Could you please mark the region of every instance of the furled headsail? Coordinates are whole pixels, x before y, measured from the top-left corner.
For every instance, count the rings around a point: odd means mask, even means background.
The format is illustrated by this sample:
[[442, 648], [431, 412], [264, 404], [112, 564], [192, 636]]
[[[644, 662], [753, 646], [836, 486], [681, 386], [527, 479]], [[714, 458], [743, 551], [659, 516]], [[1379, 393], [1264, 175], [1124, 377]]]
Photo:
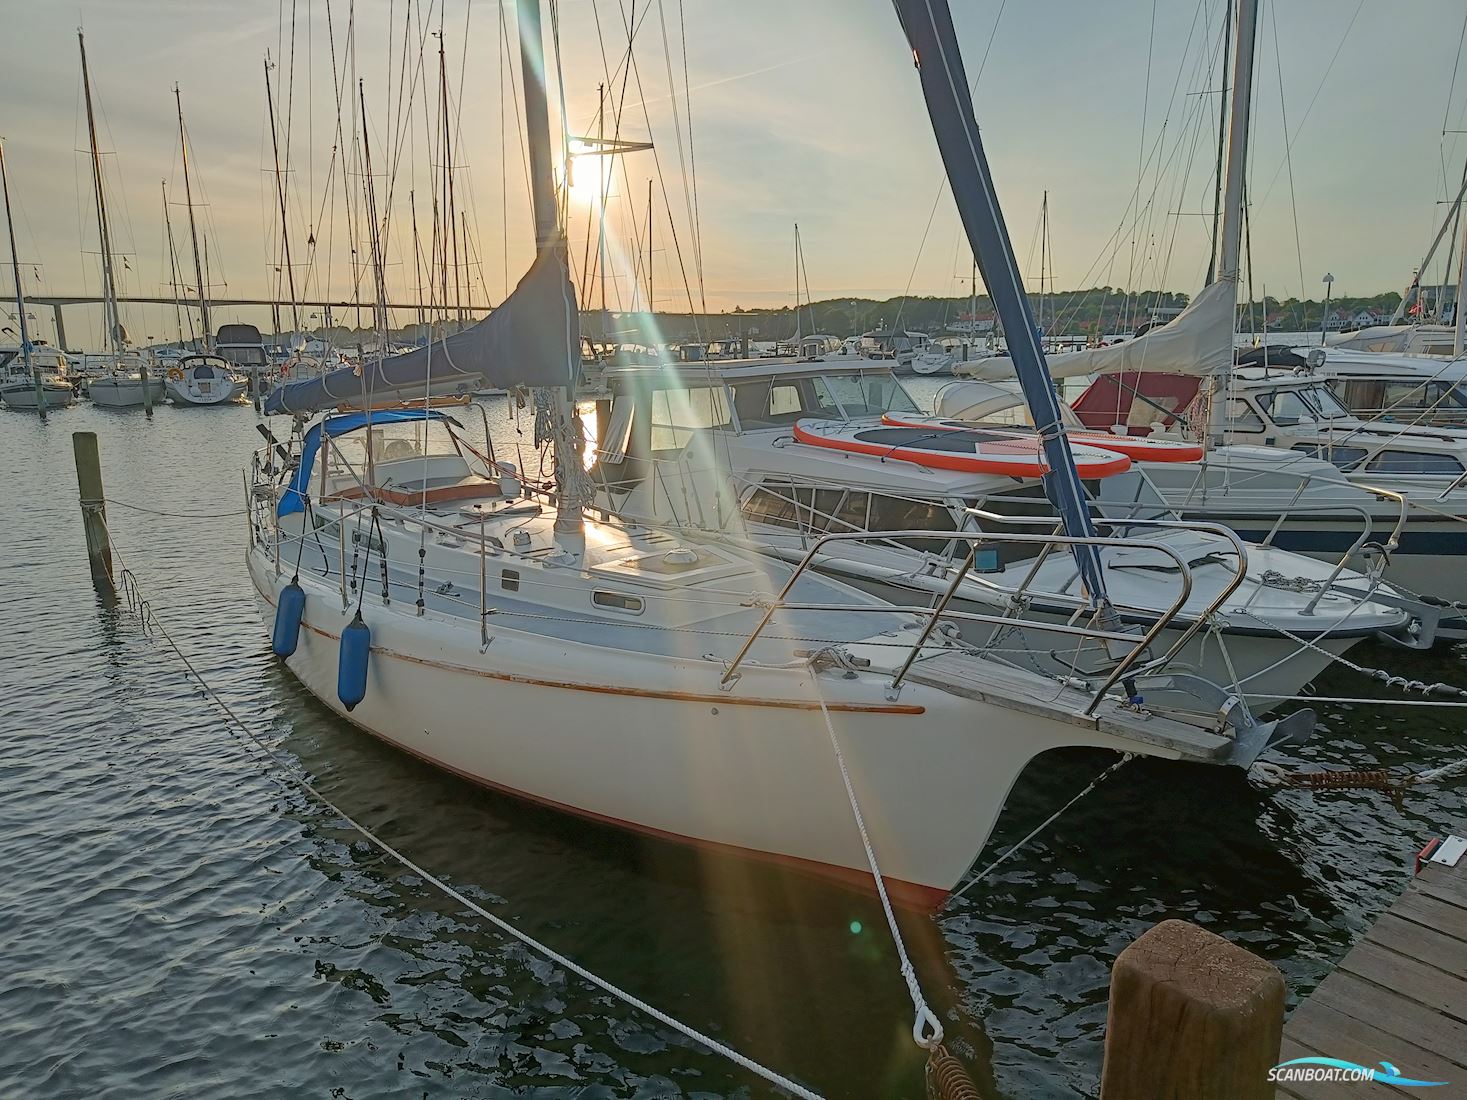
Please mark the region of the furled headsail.
[[543, 250], [509, 297], [488, 317], [472, 327], [405, 353], [333, 371], [316, 378], [277, 385], [264, 401], [266, 414], [307, 413], [343, 405], [356, 407], [422, 395], [427, 387], [439, 388], [461, 382], [465, 392], [478, 386], [509, 387], [574, 386], [580, 363], [579, 313], [561, 250]]
[[[1236, 285], [1228, 280], [1218, 280], [1202, 290], [1174, 320], [1120, 343], [1047, 356], [1049, 370], [1053, 378], [1070, 378], [1113, 373], [1146, 371], [1207, 377], [1226, 375], [1234, 365], [1232, 356]], [[1014, 363], [1007, 357], [992, 357], [965, 366], [964, 376], [984, 380], [1002, 380], [1014, 376]]]

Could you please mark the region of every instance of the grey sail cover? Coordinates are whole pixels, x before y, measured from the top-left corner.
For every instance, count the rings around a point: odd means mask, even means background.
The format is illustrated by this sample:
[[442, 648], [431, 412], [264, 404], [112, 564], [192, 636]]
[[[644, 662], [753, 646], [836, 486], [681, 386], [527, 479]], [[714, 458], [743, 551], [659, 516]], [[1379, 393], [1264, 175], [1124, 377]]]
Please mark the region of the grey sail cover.
[[580, 363], [579, 313], [561, 249], [547, 249], [540, 255], [509, 297], [488, 317], [472, 327], [408, 352], [333, 371], [316, 378], [277, 385], [265, 399], [266, 414], [302, 414], [339, 406], [357, 406], [420, 396], [429, 388], [438, 393], [488, 387], [574, 386]]

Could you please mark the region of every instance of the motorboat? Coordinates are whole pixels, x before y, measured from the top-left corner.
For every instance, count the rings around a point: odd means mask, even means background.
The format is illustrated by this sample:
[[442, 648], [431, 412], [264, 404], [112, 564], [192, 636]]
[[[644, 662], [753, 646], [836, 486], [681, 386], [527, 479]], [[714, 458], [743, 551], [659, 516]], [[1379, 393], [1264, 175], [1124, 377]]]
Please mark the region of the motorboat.
[[[1380, 563], [1383, 579], [1401, 594], [1426, 597], [1427, 605], [1467, 600], [1467, 477], [1467, 433], [1361, 421], [1343, 407], [1324, 377], [1295, 369], [1241, 368], [1229, 376], [1225, 412], [1203, 458], [1194, 463], [1139, 463], [1167, 505], [1185, 519], [1226, 525], [1243, 538], [1335, 564], [1346, 558], [1370, 571], [1367, 559]], [[1206, 416], [1201, 380], [1192, 375], [1145, 372], [1100, 375], [1070, 408], [1074, 428], [1090, 440], [1108, 431], [1120, 438], [1197, 440]], [[958, 422], [1006, 426], [1022, 415], [1022, 398], [1012, 385], [966, 381], [951, 383], [936, 395], [937, 413]], [[1456, 639], [1467, 630], [1461, 611], [1440, 606], [1435, 636]]]
[[[887, 365], [752, 362], [608, 371], [613, 400], [601, 415], [597, 501], [621, 516], [681, 530], [718, 531], [788, 562], [798, 562], [829, 532], [868, 532], [870, 540], [827, 545], [814, 564], [827, 574], [904, 605], [947, 598], [953, 607], [1000, 616], [1022, 606], [1031, 620], [1062, 624], [1085, 612], [1084, 584], [1073, 562], [1033, 541], [985, 547], [961, 586], [947, 590], [973, 545], [937, 532], [1054, 534], [1059, 519], [1039, 480], [1048, 470], [1035, 433], [1022, 425], [973, 426], [922, 415]], [[1077, 430], [1071, 448], [1097, 526], [1147, 544], [1103, 551], [1101, 566], [1121, 624], [1142, 631], [1168, 615], [1174, 625], [1160, 635], [1156, 656], [1173, 646], [1172, 660], [1149, 670], [1154, 678], [1192, 676], [1222, 690], [1197, 688], [1208, 699], [1236, 696], [1261, 713], [1294, 696], [1338, 655], [1367, 637], [1385, 636], [1406, 645], [1427, 645], [1435, 616], [1380, 583], [1378, 561], [1342, 553], [1328, 564], [1268, 545], [1251, 544], [1208, 521], [1186, 522], [1167, 504], [1146, 471], [1154, 467], [1193, 469], [1203, 448], [1181, 440], [1132, 439]], [[1113, 667], [1104, 645], [1075, 646], [1040, 627], [1010, 628], [977, 619], [959, 624], [962, 637], [1028, 668], [1084, 683]]]
[[0, 348], [0, 398], [8, 407], [20, 409], [37, 409], [37, 383], [32, 371], [40, 378], [40, 388], [47, 408], [69, 407], [75, 400], [74, 389], [67, 372], [68, 364], [64, 355], [56, 349], [45, 345], [32, 345], [29, 353], [30, 367], [27, 366], [27, 355], [19, 348]]
[[185, 356], [166, 369], [166, 391], [174, 404], [195, 406], [220, 405], [239, 401], [247, 389], [248, 381], [234, 372], [229, 362], [217, 354], [196, 354]]
[[1367, 421], [1380, 420], [1412, 426], [1467, 428], [1467, 358], [1445, 361], [1414, 354], [1404, 355], [1352, 351], [1329, 348], [1317, 371], [1352, 415]]

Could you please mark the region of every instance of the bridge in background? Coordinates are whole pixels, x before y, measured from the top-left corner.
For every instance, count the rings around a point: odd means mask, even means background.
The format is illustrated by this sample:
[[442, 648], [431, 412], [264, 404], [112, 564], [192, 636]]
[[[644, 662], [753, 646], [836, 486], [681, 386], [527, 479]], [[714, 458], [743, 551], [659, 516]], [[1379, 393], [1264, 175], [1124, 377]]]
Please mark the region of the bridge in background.
[[[210, 298], [210, 307], [268, 307], [272, 310], [273, 332], [281, 332], [282, 312], [314, 310], [322, 315], [323, 327], [331, 327], [333, 310], [345, 313], [361, 309], [371, 310], [371, 304], [352, 301], [304, 300], [293, 303], [269, 298]], [[63, 312], [65, 306], [101, 306], [105, 299], [95, 295], [50, 295], [46, 296], [26, 296], [26, 306], [50, 307], [53, 312], [57, 345], [64, 351], [68, 351]], [[199, 303], [193, 299], [181, 299], [169, 296], [118, 296], [118, 304], [157, 305], [196, 309]], [[418, 323], [424, 323], [427, 316], [443, 311], [444, 307], [438, 303], [412, 302], [387, 302], [387, 310], [414, 311]], [[486, 304], [466, 303], [460, 308], [456, 306], [452, 310], [464, 320], [491, 312], [492, 307]]]

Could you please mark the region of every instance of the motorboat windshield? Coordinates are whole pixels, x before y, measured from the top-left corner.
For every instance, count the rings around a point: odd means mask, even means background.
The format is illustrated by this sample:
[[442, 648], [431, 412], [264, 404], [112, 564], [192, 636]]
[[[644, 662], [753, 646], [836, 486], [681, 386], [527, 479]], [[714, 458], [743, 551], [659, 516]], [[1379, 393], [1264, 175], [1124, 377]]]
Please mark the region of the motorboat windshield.
[[1311, 421], [1353, 420], [1354, 416], [1340, 401], [1323, 381], [1300, 387], [1292, 387], [1259, 392], [1256, 398], [1261, 409], [1278, 425], [1289, 426]]

